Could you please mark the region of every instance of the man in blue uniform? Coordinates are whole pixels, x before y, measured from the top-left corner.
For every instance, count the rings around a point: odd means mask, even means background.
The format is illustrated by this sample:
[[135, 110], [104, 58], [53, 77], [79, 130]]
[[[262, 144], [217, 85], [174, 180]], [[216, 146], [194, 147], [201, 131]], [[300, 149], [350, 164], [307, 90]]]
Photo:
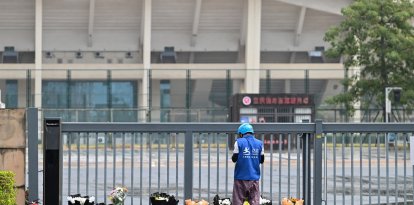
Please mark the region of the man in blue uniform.
[[242, 205], [245, 199], [248, 199], [250, 205], [259, 205], [260, 197], [259, 187], [260, 171], [260, 164], [264, 162], [264, 154], [263, 143], [259, 140], [254, 137], [254, 131], [252, 126], [248, 123], [243, 123], [238, 129], [239, 138], [236, 140], [232, 157], [232, 161], [236, 163], [235, 166], [234, 178], [233, 197], [232, 197], [234, 205]]

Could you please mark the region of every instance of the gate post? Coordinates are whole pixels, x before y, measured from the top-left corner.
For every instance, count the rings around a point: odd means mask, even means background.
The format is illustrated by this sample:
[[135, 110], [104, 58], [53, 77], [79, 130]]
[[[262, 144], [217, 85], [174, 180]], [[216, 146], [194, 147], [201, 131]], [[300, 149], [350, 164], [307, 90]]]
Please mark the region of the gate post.
[[313, 189], [313, 205], [321, 205], [322, 201], [322, 141], [323, 143], [322, 134], [323, 130], [322, 129], [322, 120], [316, 120], [315, 123], [315, 128], [314, 149], [314, 169], [313, 174], [314, 172]]
[[39, 156], [38, 149], [38, 108], [27, 108], [27, 121], [28, 131], [27, 135], [28, 139], [27, 138], [28, 144], [28, 189], [29, 194], [28, 196], [29, 202], [39, 199], [38, 190], [38, 154]]
[[43, 151], [44, 155], [44, 160], [43, 164], [44, 168], [43, 185], [43, 204], [48, 205], [57, 205], [62, 204], [62, 165], [62, 154], [61, 131], [61, 123], [60, 119], [55, 119], [50, 118], [44, 120], [44, 147]]

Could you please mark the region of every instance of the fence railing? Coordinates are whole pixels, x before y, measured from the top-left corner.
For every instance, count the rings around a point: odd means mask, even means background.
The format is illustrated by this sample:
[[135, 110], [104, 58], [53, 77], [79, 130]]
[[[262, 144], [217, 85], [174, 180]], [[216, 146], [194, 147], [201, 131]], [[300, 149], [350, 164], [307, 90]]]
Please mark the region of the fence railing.
[[[114, 186], [125, 186], [129, 188], [128, 198], [125, 204], [149, 204], [149, 194], [159, 191], [175, 195], [181, 202], [188, 198], [205, 199], [211, 202], [215, 195], [231, 197], [234, 165], [231, 161], [232, 149], [231, 149], [238, 123], [72, 123], [64, 122], [60, 125], [63, 145], [63, 196], [78, 193], [95, 196], [98, 202], [107, 202], [107, 195]], [[265, 143], [265, 162], [261, 168], [262, 174], [260, 188], [263, 196], [272, 200], [274, 204], [278, 204], [282, 198], [292, 196], [302, 198], [314, 204], [359, 204], [413, 202], [414, 173], [413, 167], [409, 162], [409, 138], [414, 132], [414, 124], [379, 123], [349, 124], [325, 123], [318, 121], [314, 123], [255, 124], [256, 137]], [[30, 172], [31, 168], [29, 163], [29, 186], [38, 174]], [[29, 153], [34, 146], [29, 139]], [[38, 195], [31, 190], [30, 196]], [[33, 131], [33, 125], [28, 135]]]

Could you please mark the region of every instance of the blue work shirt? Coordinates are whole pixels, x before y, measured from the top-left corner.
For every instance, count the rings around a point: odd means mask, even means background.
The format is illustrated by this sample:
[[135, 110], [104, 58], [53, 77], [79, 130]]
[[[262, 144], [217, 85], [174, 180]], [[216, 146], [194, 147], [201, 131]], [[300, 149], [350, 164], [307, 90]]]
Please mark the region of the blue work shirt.
[[260, 180], [260, 159], [263, 152], [263, 146], [262, 142], [254, 137], [253, 135], [247, 134], [242, 137], [237, 139], [235, 143], [235, 148], [233, 153], [238, 155], [237, 161], [235, 167], [234, 179], [241, 180]]

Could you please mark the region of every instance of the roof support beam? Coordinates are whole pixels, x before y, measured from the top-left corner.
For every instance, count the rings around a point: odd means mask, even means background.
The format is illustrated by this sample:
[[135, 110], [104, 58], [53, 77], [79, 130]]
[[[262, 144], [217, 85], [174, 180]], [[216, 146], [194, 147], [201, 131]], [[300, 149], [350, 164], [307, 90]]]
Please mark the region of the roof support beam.
[[34, 106], [38, 108], [42, 107], [42, 75], [41, 70], [42, 72], [42, 64], [43, 45], [42, 41], [43, 37], [43, 0], [36, 0], [35, 3], [35, 71], [36, 69], [35, 76], [35, 94], [34, 92], [35, 99]]
[[296, 6], [305, 7], [311, 9], [328, 13], [338, 15], [342, 15], [341, 13], [341, 9], [349, 5], [352, 2], [349, 0], [338, 0], [334, 1], [330, 0], [274, 0], [276, 1]]
[[92, 47], [93, 43], [93, 30], [94, 26], [95, 8], [95, 0], [90, 0], [89, 10], [89, 14], [88, 31], [88, 38], [87, 43], [88, 47]]
[[201, 12], [202, 0], [196, 0], [195, 4], [194, 15], [192, 31], [191, 43], [190, 43], [193, 48], [196, 44], [197, 37], [199, 29], [200, 16]]
[[294, 46], [298, 46], [300, 42], [300, 38], [302, 33], [303, 28], [304, 20], [306, 13], [306, 7], [302, 7], [300, 12], [296, 29], [295, 34], [294, 42]]

